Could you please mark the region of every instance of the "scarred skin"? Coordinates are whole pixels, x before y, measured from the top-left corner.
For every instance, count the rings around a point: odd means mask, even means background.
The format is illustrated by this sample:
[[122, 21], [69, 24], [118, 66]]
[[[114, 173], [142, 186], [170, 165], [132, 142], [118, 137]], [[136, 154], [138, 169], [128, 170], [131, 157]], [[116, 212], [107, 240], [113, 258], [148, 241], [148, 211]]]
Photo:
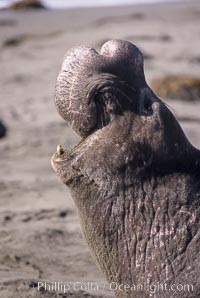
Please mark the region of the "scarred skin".
[[[104, 44], [100, 54], [88, 47], [80, 47], [73, 49], [66, 54], [62, 69], [57, 80], [55, 101], [58, 112], [83, 139], [75, 148], [65, 152], [60, 146], [51, 161], [53, 168], [62, 181], [68, 186], [79, 212], [82, 230], [96, 262], [113, 286], [116, 296], [121, 298], [146, 297], [200, 297], [200, 156], [200, 152], [190, 144], [173, 114], [148, 86], [144, 78], [142, 54], [135, 46], [125, 41], [112, 40]], [[165, 290], [174, 284], [191, 285], [190, 292], [185, 285], [185, 290]], [[160, 290], [153, 294], [141, 287], [163, 284]], [[142, 285], [136, 292], [133, 286]]]

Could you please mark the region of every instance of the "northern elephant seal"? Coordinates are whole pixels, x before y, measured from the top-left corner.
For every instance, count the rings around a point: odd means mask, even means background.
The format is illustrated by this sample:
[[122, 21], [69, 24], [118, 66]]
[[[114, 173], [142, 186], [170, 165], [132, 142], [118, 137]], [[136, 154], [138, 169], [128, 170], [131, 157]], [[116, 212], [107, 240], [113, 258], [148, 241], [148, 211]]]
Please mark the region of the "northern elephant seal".
[[[72, 49], [66, 54], [61, 71], [57, 79], [55, 99], [57, 110], [75, 131], [82, 136], [82, 141], [73, 149], [65, 151], [59, 146], [51, 161], [55, 171], [70, 189], [79, 213], [83, 232], [96, 262], [112, 285], [117, 297], [200, 297], [200, 151], [191, 145], [173, 114], [148, 86], [144, 78], [142, 53], [134, 45], [126, 41], [112, 40], [104, 44], [99, 55], [94, 49], [85, 46]], [[181, 290], [176, 285], [192, 285]], [[161, 286], [156, 292], [156, 284]], [[155, 292], [150, 290], [153, 284]]]

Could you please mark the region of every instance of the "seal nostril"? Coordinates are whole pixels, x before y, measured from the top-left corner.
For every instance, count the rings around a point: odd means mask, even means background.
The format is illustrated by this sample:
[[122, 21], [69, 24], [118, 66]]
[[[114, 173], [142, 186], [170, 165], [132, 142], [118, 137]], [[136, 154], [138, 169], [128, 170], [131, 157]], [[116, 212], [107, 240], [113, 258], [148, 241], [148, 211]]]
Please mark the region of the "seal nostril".
[[152, 100], [148, 98], [144, 98], [142, 108], [142, 113], [144, 113], [146, 115], [152, 115], [153, 113], [152, 104]]

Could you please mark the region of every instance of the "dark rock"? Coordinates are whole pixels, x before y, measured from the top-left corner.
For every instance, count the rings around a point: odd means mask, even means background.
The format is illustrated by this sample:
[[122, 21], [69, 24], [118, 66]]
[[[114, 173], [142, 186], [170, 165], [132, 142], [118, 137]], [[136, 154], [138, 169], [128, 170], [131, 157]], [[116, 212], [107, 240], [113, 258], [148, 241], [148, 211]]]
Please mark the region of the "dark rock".
[[7, 131], [6, 126], [2, 123], [4, 122], [0, 121], [0, 138], [2, 138], [6, 136]]
[[15, 47], [21, 45], [21, 43], [22, 43], [26, 40], [26, 36], [24, 35], [18, 35], [20, 36], [16, 36], [6, 39], [3, 44], [3, 47]]
[[44, 9], [45, 7], [42, 3], [41, 1], [37, 0], [23, 0], [13, 3], [8, 7], [3, 9], [4, 10], [10, 10], [27, 9]]
[[59, 212], [59, 217], [62, 217], [63, 218], [67, 216], [68, 215], [68, 211], [67, 210], [63, 210]]

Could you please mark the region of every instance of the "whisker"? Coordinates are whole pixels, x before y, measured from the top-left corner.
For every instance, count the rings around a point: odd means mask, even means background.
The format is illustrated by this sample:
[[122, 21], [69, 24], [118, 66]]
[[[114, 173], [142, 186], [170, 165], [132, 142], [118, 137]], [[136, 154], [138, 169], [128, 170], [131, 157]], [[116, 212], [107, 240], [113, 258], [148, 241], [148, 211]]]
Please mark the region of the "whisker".
[[101, 121], [101, 126], [104, 127], [103, 115], [101, 111], [100, 113]]
[[129, 100], [130, 103], [132, 103], [132, 101], [130, 97], [129, 97], [118, 88], [117, 89], [118, 91]]
[[123, 81], [121, 81], [122, 84], [126, 86], [130, 89], [135, 92], [136, 90], [136, 89], [130, 86], [130, 85]]

